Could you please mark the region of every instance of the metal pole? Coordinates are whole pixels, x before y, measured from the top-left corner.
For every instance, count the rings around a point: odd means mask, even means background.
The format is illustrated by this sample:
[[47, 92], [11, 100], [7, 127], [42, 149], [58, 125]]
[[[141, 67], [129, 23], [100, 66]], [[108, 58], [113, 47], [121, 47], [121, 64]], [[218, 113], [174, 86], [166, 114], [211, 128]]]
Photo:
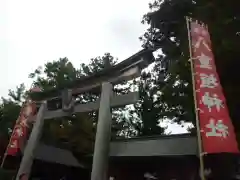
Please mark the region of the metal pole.
[[25, 178], [28, 179], [31, 171], [31, 167], [33, 163], [34, 157], [34, 151], [37, 145], [41, 135], [42, 130], [44, 123], [44, 114], [46, 107], [46, 102], [43, 102], [38, 112], [35, 123], [32, 130], [30, 137], [25, 148], [23, 156], [21, 162], [20, 167], [17, 174], [16, 179], [16, 180], [20, 180], [20, 177], [24, 175]]
[[112, 85], [107, 82], [102, 84], [102, 88], [99, 111], [97, 128], [95, 144], [93, 160], [92, 171], [91, 176], [91, 180], [106, 180], [107, 178], [108, 161], [109, 153], [109, 149], [111, 134], [111, 111], [110, 104], [112, 93]]
[[194, 104], [195, 108], [196, 122], [197, 135], [198, 145], [199, 152], [200, 170], [200, 175], [202, 180], [205, 180], [204, 169], [203, 151], [201, 136], [200, 127], [199, 115], [197, 105], [196, 91], [195, 82], [194, 72], [193, 57], [191, 41], [190, 28], [189, 23], [189, 19], [190, 18], [186, 17], [187, 29], [188, 33], [189, 47], [190, 56], [191, 70], [192, 80], [193, 88]]

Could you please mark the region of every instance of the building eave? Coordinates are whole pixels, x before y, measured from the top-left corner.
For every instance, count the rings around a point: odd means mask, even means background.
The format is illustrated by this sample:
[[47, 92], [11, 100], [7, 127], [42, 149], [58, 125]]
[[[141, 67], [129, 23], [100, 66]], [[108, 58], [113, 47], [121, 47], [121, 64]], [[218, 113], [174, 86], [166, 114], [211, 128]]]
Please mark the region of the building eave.
[[[110, 146], [110, 150], [109, 157], [114, 159], [118, 158], [137, 157], [135, 158], [158, 156], [158, 157], [181, 156], [197, 156], [197, 138], [188, 134], [181, 135], [161, 136], [138, 138], [134, 138], [126, 140], [121, 139], [111, 142]], [[79, 163], [77, 159], [74, 157], [73, 153], [67, 150], [62, 149], [49, 146], [43, 144], [39, 144], [38, 148], [36, 149], [35, 158], [36, 159], [48, 162], [63, 164], [68, 166], [79, 167], [85, 167], [84, 163]], [[92, 158], [92, 155], [84, 158]]]

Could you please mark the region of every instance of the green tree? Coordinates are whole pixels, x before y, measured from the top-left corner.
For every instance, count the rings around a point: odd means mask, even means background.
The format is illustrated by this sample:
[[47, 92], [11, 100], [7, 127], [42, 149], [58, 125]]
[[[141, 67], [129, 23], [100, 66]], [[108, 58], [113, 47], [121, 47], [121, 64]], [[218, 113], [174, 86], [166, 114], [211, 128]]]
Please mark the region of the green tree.
[[150, 10], [154, 9], [158, 11], [153, 14], [148, 14], [144, 16], [143, 23], [153, 23], [151, 27], [147, 31], [140, 39], [144, 42], [143, 46], [146, 46], [150, 48], [160, 48], [163, 55], [159, 55], [154, 65], [153, 70], [155, 75], [153, 83], [155, 84], [155, 92], [159, 91], [160, 93], [156, 102], [159, 108], [159, 115], [161, 119], [170, 119], [174, 122], [180, 123], [185, 122], [194, 122], [194, 114], [193, 103], [192, 88], [190, 66], [188, 59], [189, 59], [188, 46], [187, 32], [185, 24], [186, 24], [184, 17], [188, 12], [191, 6], [185, 1], [163, 1], [156, 1], [150, 5]]
[[195, 124], [193, 105], [191, 77], [189, 59], [187, 31], [185, 17], [189, 16], [208, 25], [211, 36], [214, 53], [218, 72], [220, 76], [221, 83], [224, 89], [231, 115], [236, 128], [240, 128], [238, 119], [239, 116], [236, 110], [239, 100], [236, 96], [239, 82], [235, 77], [237, 71], [239, 55], [237, 48], [239, 45], [239, 24], [240, 18], [238, 9], [240, 1], [219, 1], [215, 0], [211, 1], [203, 0], [199, 1], [187, 0], [157, 0], [149, 4], [150, 12], [144, 15], [142, 23], [149, 24], [149, 28], [141, 38], [144, 47], [157, 49], [161, 49], [162, 53], [157, 59], [153, 69], [156, 75], [153, 82], [155, 86], [161, 93], [158, 104], [161, 118], [168, 118], [175, 122], [181, 123], [184, 122], [192, 122]]
[[[86, 143], [89, 143], [89, 148], [93, 148], [94, 137], [95, 131], [95, 125], [97, 121], [98, 112], [91, 112], [89, 113], [81, 114], [77, 114], [77, 116], [68, 117], [64, 117], [53, 120], [48, 120], [45, 124], [46, 130], [44, 131], [43, 140], [50, 144], [54, 144], [77, 150], [78, 152], [85, 153], [86, 149]], [[45, 64], [44, 68], [40, 67], [30, 74], [30, 78], [32, 78], [35, 84], [41, 88], [45, 91], [54, 88], [63, 88], [67, 83], [73, 82], [77, 79], [82, 77], [91, 75], [104, 69], [113, 66], [118, 61], [114, 58], [108, 52], [101, 57], [92, 58], [88, 64], [82, 63], [78, 69], [71, 64], [67, 58], [61, 58], [57, 61], [49, 62]], [[87, 93], [81, 94], [76, 97], [77, 102], [81, 103], [85, 103], [94, 101], [100, 96], [100, 92], [93, 93]], [[119, 94], [128, 88], [117, 88]], [[53, 107], [55, 104], [53, 102]]]
[[[97, 121], [98, 112], [89, 112], [91, 113], [79, 114], [75, 116], [48, 120], [46, 121], [42, 140], [46, 143], [76, 150], [81, 153], [85, 153], [93, 148], [96, 121]], [[54, 88], [62, 88], [67, 83], [72, 82], [81, 77], [91, 75], [104, 69], [114, 65], [118, 61], [108, 53], [101, 57], [92, 58], [88, 64], [81, 63], [78, 69], [74, 67], [67, 58], [60, 58], [59, 60], [46, 63], [44, 67], [39, 67], [33, 72], [28, 76], [33, 79], [33, 83], [45, 91]], [[24, 85], [20, 85], [16, 91], [9, 90], [9, 98], [3, 98], [0, 108], [0, 113], [1, 117], [0, 121], [1, 125], [0, 133], [4, 134], [5, 139], [9, 139], [9, 135], [11, 134], [11, 129], [14, 125], [19, 114], [22, 103], [25, 99], [27, 92], [25, 89]], [[134, 129], [129, 128], [128, 123], [124, 122], [128, 119], [123, 115], [127, 108], [119, 108], [115, 111], [113, 111], [113, 138], [122, 134], [118, 132], [123, 130], [123, 123], [125, 130], [134, 131]], [[80, 94], [76, 99], [77, 101], [86, 103], [89, 102], [94, 101], [100, 96], [99, 92], [94, 93], [88, 93]], [[128, 92], [130, 88], [129, 86], [123, 87], [124, 86], [114, 87], [115, 92], [119, 94]], [[49, 108], [55, 108], [56, 104], [49, 102]]]
[[11, 90], [10, 89], [8, 95], [9, 97], [7, 98], [3, 98], [2, 96], [2, 101], [0, 105], [0, 135], [8, 137], [17, 119], [18, 118], [22, 103], [24, 101], [25, 97], [25, 87], [22, 83], [18, 88], [17, 86], [15, 91]]
[[[154, 79], [148, 79], [149, 73], [143, 73], [139, 81], [135, 80], [133, 83], [129, 82], [123, 83], [114, 87], [114, 91], [118, 94], [123, 94], [129, 92], [132, 86], [136, 86], [140, 93], [140, 101], [134, 106], [128, 106], [121, 108], [114, 109], [112, 112], [113, 123], [112, 128], [113, 139], [120, 136], [126, 137], [150, 135], [162, 134], [165, 130], [159, 126], [159, 117], [157, 112], [158, 108], [155, 104], [155, 99], [154, 95], [155, 89], [151, 89], [151, 82]], [[97, 120], [98, 112], [89, 112], [91, 113], [79, 114], [75, 116], [46, 120], [42, 139], [45, 143], [71, 149], [82, 153], [86, 153], [91, 151], [93, 147], [95, 128]], [[33, 84], [39, 86], [44, 91], [54, 88], [62, 88], [67, 84], [76, 80], [82, 77], [91, 75], [104, 69], [112, 66], [117, 63], [117, 59], [113, 58], [108, 52], [101, 57], [92, 58], [88, 64], [82, 63], [79, 68], [75, 68], [67, 58], [61, 58], [57, 61], [48, 62], [43, 67], [39, 67], [32, 73], [28, 76], [33, 79]], [[4, 99], [3, 102], [1, 112], [13, 112], [10, 108], [18, 108], [12, 113], [8, 114], [4, 113], [5, 117], [2, 116], [5, 122], [5, 126], [0, 126], [7, 132], [8, 127], [12, 127], [19, 113], [21, 105], [27, 94], [23, 85], [21, 85], [16, 92], [12, 91], [9, 92], [10, 99]], [[79, 102], [84, 103], [95, 101], [100, 96], [100, 92], [88, 93], [81, 94], [75, 99]], [[56, 102], [49, 103], [49, 108], [56, 108]], [[14, 121], [10, 121], [9, 119], [14, 119]], [[153, 107], [155, 109], [150, 111]], [[11, 125], [7, 124], [11, 122]], [[9, 107], [6, 105], [10, 104]]]

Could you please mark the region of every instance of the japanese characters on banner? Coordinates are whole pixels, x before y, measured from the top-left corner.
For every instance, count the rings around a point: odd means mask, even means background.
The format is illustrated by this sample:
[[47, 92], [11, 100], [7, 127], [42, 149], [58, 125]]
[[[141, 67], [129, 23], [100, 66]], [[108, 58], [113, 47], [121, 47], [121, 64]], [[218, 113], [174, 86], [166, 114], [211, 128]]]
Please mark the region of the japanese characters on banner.
[[[20, 148], [24, 140], [25, 139], [27, 138], [28, 128], [28, 122], [30, 118], [30, 117], [34, 115], [36, 111], [36, 103], [29, 99], [24, 103], [19, 116], [17, 120], [11, 136], [9, 144], [6, 151], [6, 155], [12, 155], [12, 156], [16, 155]], [[36, 88], [35, 88], [30, 91], [37, 91]]]
[[235, 136], [234, 130], [228, 111], [225, 98], [222, 89], [216, 69], [213, 53], [211, 47], [211, 42], [209, 33], [206, 27], [194, 21], [190, 21], [190, 30], [192, 51], [193, 71], [195, 79], [196, 102], [199, 114], [200, 129], [204, 153], [221, 153], [221, 152], [238, 153], [239, 152]]

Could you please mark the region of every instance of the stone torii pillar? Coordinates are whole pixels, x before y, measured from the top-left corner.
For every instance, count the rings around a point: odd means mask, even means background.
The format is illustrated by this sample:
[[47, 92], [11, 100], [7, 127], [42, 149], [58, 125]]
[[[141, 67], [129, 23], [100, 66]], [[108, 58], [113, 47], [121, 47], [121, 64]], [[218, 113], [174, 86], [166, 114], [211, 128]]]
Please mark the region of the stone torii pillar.
[[27, 145], [24, 151], [24, 155], [21, 161], [21, 162], [16, 178], [16, 180], [29, 179], [29, 176], [31, 172], [31, 167], [33, 163], [34, 157], [34, 151], [37, 146], [38, 143], [41, 136], [42, 129], [44, 124], [44, 113], [46, 109], [46, 102], [43, 102], [38, 112], [35, 123], [32, 130], [30, 137], [27, 143]]
[[110, 105], [113, 92], [112, 91], [112, 85], [108, 82], [102, 84], [102, 88], [100, 100], [99, 114], [98, 117], [97, 129], [95, 143], [93, 159], [91, 178], [91, 180], [106, 180], [107, 178], [108, 166], [108, 162], [111, 134], [111, 126], [112, 122], [111, 113], [111, 105]]

